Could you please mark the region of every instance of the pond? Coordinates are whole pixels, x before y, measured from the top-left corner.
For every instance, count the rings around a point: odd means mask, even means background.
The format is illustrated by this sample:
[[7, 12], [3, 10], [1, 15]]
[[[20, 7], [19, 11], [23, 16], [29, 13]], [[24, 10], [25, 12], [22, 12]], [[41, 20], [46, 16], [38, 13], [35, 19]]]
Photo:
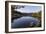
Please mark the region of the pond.
[[11, 23], [11, 27], [14, 28], [25, 28], [34, 26], [34, 27], [39, 25], [39, 20], [36, 18], [29, 16], [23, 16], [23, 17], [16, 19], [13, 20], [13, 23]]

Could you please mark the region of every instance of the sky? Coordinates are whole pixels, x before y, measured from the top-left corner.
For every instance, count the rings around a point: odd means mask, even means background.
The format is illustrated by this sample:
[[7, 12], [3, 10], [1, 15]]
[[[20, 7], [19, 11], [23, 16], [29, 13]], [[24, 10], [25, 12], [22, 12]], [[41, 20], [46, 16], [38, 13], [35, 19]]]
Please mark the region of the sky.
[[22, 13], [36, 13], [40, 11], [41, 9], [42, 11], [42, 7], [40, 6], [24, 6], [24, 8], [16, 9], [14, 9]]

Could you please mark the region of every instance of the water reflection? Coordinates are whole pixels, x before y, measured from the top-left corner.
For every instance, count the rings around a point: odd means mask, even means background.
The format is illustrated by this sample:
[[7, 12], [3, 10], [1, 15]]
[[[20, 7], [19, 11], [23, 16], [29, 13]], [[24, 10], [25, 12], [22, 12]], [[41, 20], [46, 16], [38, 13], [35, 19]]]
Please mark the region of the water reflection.
[[28, 27], [37, 26], [39, 25], [39, 20], [36, 18], [29, 16], [25, 16], [17, 19], [14, 19], [12, 24], [11, 25], [12, 28], [24, 28]]

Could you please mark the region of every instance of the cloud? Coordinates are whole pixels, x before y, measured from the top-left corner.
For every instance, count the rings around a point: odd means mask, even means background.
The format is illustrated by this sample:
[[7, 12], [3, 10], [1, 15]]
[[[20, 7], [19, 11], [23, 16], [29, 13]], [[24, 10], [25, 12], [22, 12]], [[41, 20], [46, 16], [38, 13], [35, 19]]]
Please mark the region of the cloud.
[[17, 9], [13, 9], [16, 10], [22, 13], [36, 13], [40, 11], [42, 9], [41, 6], [26, 6], [23, 8]]

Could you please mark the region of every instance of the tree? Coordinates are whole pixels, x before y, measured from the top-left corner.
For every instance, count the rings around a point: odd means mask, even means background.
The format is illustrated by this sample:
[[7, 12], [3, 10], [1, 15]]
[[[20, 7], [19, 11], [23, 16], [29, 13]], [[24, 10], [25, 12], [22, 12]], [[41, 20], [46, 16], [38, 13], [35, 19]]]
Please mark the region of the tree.
[[13, 22], [14, 19], [22, 16], [21, 12], [20, 12], [16, 10], [13, 9], [17, 9], [24, 8], [24, 6], [16, 5], [12, 5], [11, 8], [11, 12], [12, 18], [11, 18]]

